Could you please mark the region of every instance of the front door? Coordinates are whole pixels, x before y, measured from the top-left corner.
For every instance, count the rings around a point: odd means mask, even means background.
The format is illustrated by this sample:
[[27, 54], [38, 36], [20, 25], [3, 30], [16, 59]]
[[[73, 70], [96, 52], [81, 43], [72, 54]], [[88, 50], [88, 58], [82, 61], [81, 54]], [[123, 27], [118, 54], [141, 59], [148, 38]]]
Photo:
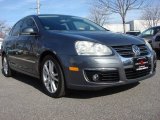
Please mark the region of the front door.
[[[21, 34], [19, 37], [19, 38], [16, 42], [16, 58], [17, 58], [19, 62], [17, 63], [20, 65], [18, 65], [20, 69], [21, 69], [25, 72], [27, 72], [31, 74], [35, 74], [36, 73], [35, 68], [36, 58], [36, 54], [35, 49], [37, 48], [37, 44], [36, 44], [38, 40], [38, 37], [34, 35], [25, 35]], [[32, 18], [25, 18], [23, 23], [22, 26], [21, 31], [23, 31], [23, 29], [28, 28], [35, 28], [36, 30], [36, 26], [35, 23]]]

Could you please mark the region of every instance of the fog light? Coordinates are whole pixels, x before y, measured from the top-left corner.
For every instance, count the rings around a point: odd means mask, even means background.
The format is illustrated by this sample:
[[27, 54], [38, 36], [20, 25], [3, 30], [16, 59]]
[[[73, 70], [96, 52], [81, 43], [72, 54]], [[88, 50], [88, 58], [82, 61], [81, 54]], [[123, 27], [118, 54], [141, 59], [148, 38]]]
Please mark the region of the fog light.
[[98, 81], [100, 77], [98, 76], [100, 75], [97, 74], [93, 75], [92, 79], [94, 82]]

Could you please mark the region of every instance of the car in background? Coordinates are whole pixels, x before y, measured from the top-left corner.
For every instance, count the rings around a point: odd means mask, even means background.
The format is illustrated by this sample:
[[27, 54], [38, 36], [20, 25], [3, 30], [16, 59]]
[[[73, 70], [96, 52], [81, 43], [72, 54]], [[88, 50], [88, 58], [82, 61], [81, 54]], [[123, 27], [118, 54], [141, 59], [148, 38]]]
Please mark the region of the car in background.
[[152, 40], [155, 35], [160, 31], [160, 26], [155, 26], [157, 27], [152, 27], [146, 30], [139, 35], [138, 36], [142, 38], [143, 38], [152, 45]]
[[159, 32], [153, 37], [152, 42], [152, 46], [155, 51], [156, 51], [158, 59], [159, 57], [160, 59], [160, 32]]
[[1, 54], [1, 47], [3, 40], [4, 39], [0, 38], [0, 56]]
[[126, 34], [133, 35], [133, 36], [137, 36], [142, 32], [138, 31], [130, 31], [126, 32]]
[[65, 95], [66, 89], [91, 90], [96, 90], [103, 89], [107, 87], [116, 86], [134, 83], [151, 77], [155, 74], [156, 70], [156, 55], [149, 43], [145, 41], [140, 38], [127, 35], [123, 34], [119, 34], [108, 31], [102, 27], [86, 19], [78, 17], [73, 16], [61, 15], [51, 15], [34, 15], [28, 16], [22, 19], [16, 23], [9, 34], [5, 39], [2, 45], [2, 71], [4, 76], [8, 77], [12, 75], [13, 71], [17, 71], [40, 79], [45, 91], [49, 96], [54, 97], [60, 97]]

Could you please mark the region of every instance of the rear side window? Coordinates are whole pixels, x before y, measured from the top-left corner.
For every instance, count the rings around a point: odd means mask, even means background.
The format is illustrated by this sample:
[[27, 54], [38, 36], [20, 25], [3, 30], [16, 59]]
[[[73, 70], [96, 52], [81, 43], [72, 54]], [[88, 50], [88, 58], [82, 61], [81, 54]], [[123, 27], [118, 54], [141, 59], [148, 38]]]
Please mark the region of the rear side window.
[[11, 34], [11, 36], [18, 36], [20, 34], [22, 23], [22, 21], [19, 21], [13, 28]]

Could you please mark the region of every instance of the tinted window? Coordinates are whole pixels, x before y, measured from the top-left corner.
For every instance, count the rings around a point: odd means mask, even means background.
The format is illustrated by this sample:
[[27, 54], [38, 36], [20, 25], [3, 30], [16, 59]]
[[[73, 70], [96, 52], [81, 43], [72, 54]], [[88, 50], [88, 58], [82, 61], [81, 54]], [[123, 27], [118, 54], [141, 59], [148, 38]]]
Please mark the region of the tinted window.
[[70, 31], [68, 30], [77, 31], [103, 31], [101, 30], [105, 31], [105, 29], [90, 21], [89, 20], [77, 17], [65, 16], [60, 16], [56, 15], [58, 16], [39, 16], [40, 20], [42, 24], [46, 30], [65, 30]]
[[154, 30], [152, 29], [150, 29], [145, 31], [141, 34], [144, 36], [153, 36], [154, 34]]
[[26, 20], [25, 18], [22, 26], [22, 30], [26, 28], [32, 28], [37, 29], [36, 25], [32, 18], [26, 18]]
[[14, 36], [18, 36], [21, 30], [22, 22], [23, 21], [20, 21], [13, 27], [11, 35]]
[[160, 41], [160, 36], [157, 36], [155, 40], [156, 41]]
[[159, 31], [160, 33], [160, 27], [158, 27], [155, 29], [155, 33], [156, 35]]
[[78, 21], [74, 21], [73, 23], [77, 30], [83, 30], [81, 31], [87, 30], [91, 31], [96, 30], [94, 27], [87, 24], [83, 22]]

